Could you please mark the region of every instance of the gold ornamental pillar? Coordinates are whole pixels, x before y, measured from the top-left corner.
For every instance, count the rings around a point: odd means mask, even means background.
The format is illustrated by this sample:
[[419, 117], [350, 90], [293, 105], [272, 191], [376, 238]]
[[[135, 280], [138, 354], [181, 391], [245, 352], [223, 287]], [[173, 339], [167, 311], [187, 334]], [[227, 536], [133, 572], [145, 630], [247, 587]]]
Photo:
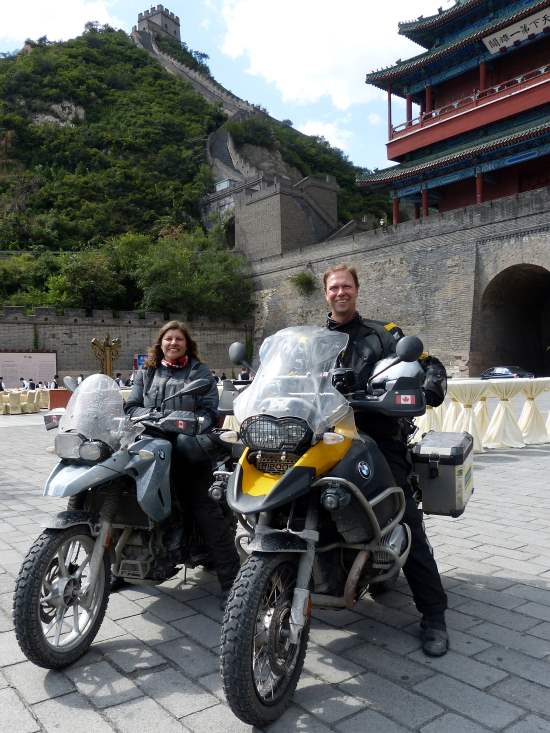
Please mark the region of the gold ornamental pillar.
[[100, 372], [112, 377], [113, 375], [113, 363], [118, 357], [121, 344], [121, 340], [118, 338], [111, 339], [108, 333], [107, 336], [101, 341], [95, 338], [91, 339], [91, 346], [94, 354], [100, 363]]

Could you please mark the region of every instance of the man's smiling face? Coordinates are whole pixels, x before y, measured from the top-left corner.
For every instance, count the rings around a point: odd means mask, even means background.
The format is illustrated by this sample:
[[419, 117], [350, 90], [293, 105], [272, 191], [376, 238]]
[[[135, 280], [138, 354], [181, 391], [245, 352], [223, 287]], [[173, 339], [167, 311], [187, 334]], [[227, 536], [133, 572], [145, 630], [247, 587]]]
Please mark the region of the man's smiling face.
[[325, 298], [332, 311], [332, 318], [339, 323], [344, 323], [351, 320], [356, 311], [356, 303], [358, 295], [358, 288], [355, 283], [352, 273], [347, 270], [338, 270], [329, 275], [326, 282]]

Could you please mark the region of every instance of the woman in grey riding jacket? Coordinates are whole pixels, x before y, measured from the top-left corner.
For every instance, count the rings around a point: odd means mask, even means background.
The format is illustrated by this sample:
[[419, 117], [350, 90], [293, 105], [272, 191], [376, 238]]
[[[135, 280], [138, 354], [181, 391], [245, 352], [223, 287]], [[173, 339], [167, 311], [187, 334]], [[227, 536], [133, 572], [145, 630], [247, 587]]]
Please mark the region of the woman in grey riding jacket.
[[[126, 413], [130, 415], [143, 414], [153, 408], [167, 413], [176, 410], [194, 410], [197, 415], [203, 418], [199, 432], [205, 432], [217, 423], [218, 393], [216, 383], [208, 366], [199, 360], [196, 342], [192, 338], [186, 326], [180, 321], [169, 321], [160, 328], [156, 341], [150, 348], [145, 367], [137, 373], [131, 392], [125, 406]], [[239, 559], [230, 530], [219, 505], [208, 497], [208, 490], [212, 482], [211, 463], [207, 460], [200, 460], [201, 449], [196, 450], [193, 437], [179, 435], [174, 456], [176, 467], [176, 483], [182, 493], [182, 497], [192, 511], [200, 531], [211, 550], [222, 591], [222, 607], [239, 568]], [[211, 380], [211, 388], [205, 395], [195, 396], [180, 395], [162, 404], [164, 398], [169, 398], [191, 381], [200, 378]], [[199, 461], [189, 457], [198, 454]]]

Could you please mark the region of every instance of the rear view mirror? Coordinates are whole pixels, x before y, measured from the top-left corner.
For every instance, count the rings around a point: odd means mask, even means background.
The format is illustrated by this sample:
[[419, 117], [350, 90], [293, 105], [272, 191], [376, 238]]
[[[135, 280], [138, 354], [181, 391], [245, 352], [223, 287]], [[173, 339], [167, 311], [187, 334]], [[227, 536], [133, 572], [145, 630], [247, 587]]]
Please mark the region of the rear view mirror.
[[77, 388], [78, 384], [75, 378], [71, 376], [65, 376], [63, 380], [63, 382], [66, 388], [72, 392], [74, 392]]
[[396, 354], [403, 362], [414, 362], [420, 357], [423, 352], [424, 348], [422, 341], [417, 336], [405, 336], [399, 340], [396, 346]]
[[246, 357], [246, 349], [245, 345], [241, 342], [235, 342], [230, 345], [228, 352], [230, 361], [236, 365], [242, 365]]

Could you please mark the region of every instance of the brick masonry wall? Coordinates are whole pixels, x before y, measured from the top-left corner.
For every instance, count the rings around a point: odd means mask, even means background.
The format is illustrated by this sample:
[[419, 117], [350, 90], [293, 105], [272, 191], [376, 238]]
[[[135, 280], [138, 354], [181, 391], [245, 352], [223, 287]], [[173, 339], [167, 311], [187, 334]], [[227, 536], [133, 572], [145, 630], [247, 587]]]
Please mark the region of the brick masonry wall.
[[[108, 334], [121, 339], [120, 355], [114, 364], [115, 371], [130, 372], [134, 353], [145, 353], [148, 347], [155, 339], [159, 328], [166, 321], [161, 313], [147, 313], [143, 319], [136, 312], [120, 312], [116, 318], [111, 311], [95, 311], [88, 317], [83, 310], [66, 309], [63, 316], [48, 308], [37, 308], [32, 315], [25, 314], [23, 308], [11, 307], [0, 308], [0, 349], [4, 351], [29, 351], [40, 350], [57, 352], [58, 373], [62, 375], [82, 373], [86, 375], [98, 371], [98, 363], [92, 351], [90, 344], [92, 338], [102, 339]], [[252, 326], [244, 324], [217, 323], [204, 320], [188, 321], [182, 316], [173, 315], [173, 318], [183, 320], [188, 326], [190, 333], [197, 342], [201, 359], [212, 368], [230, 373], [231, 367], [227, 354], [228, 346], [234, 341], [244, 341]]]
[[[453, 374], [477, 374], [480, 367], [479, 333], [483, 294], [492, 280], [506, 268], [527, 263], [550, 269], [550, 188], [544, 188], [484, 204], [404, 223], [396, 227], [355, 234], [344, 238], [307, 246], [281, 256], [264, 258], [251, 263], [257, 290], [256, 342], [283, 326], [304, 323], [323, 323], [326, 314], [321, 281], [322, 274], [329, 265], [344, 261], [357, 267], [361, 284], [359, 306], [361, 312], [371, 317], [396, 321], [407, 333], [417, 333], [431, 352], [440, 355]], [[318, 276], [319, 290], [312, 296], [302, 297], [288, 278], [306, 269]]]

